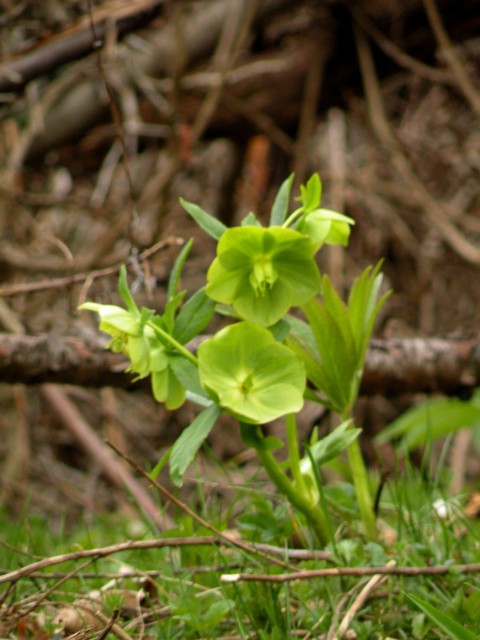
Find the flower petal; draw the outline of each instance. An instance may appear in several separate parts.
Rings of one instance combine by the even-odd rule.
[[[303,365],[290,349],[276,341],[269,330],[248,322],[241,322],[222,329],[212,338],[202,343],[198,349],[199,373],[202,385],[215,399],[218,404],[241,419],[256,423],[267,422],[292,411],[298,411],[303,404],[303,395],[306,379]]]

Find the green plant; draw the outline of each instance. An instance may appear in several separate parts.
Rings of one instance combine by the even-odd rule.
[[[474,441],[477,446],[480,441],[480,389],[476,389],[469,401],[461,400],[457,398],[448,398],[442,397],[430,398],[406,411],[398,418],[387,426],[375,439],[379,444],[398,439],[397,451],[401,454],[405,454],[417,447],[425,446],[433,440],[446,436],[466,426],[472,427],[474,431]]]
[[[437,608],[417,596],[410,594],[405,594],[405,597],[422,611],[443,631],[453,640],[479,640],[480,637],[469,630],[449,616],[445,614]]]
[[[347,245],[352,218],[321,208],[321,181],[316,173],[300,188],[299,207],[287,214],[293,176],[284,181],[273,204],[269,226],[264,228],[253,213],[249,213],[240,226],[229,229],[198,206],[181,199],[184,208],[208,234],[218,241],[216,256],[207,272],[207,284],[184,303],[185,291],[178,291],[181,271],[192,245],[187,243],[177,259],[170,278],[167,302],[162,316],[146,308],[138,308],[128,288],[125,267],[120,271],[119,291],[127,309],[88,301],[80,308],[95,311],[100,315],[100,328],[111,335],[110,349],[123,352],[130,360],[130,370],[139,377],[151,377],[154,397],[173,410],[189,398],[204,408],[170,450],[170,472],[177,485],[223,411],[237,417],[244,441],[256,450],[258,458],[281,493],[301,512],[323,545],[333,536],[318,470],[323,464],[347,450],[359,508],[368,536],[376,537],[376,523],[367,473],[357,439],[360,432],[353,424],[352,411],[357,399],[368,343],[378,313],[387,296],[379,294],[382,278],[379,266],[367,269],[355,281],[345,304],[326,275],[321,278],[314,255],[325,244]],[[339,415],[342,424],[324,440],[312,439],[301,457],[296,416],[306,399],[323,404]],[[207,327],[216,309],[235,320],[201,344],[195,356],[186,344]],[[278,418],[285,419],[286,441],[267,436],[262,425]],[[273,452],[287,444],[287,464],[281,464]],[[304,320],[290,314],[291,308],[301,308]]]

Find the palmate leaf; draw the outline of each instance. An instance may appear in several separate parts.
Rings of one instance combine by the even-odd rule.
[[[380,262],[373,268],[368,266],[361,275],[354,282],[351,289],[348,301],[348,313],[352,330],[356,345],[358,361],[356,366],[360,369],[363,369],[366,352],[376,319],[381,308],[390,294],[390,290],[379,298],[379,293],[383,277],[380,271],[382,262]]]
[[[294,178],[293,172],[282,184],[279,189],[276,196],[271,210],[270,219],[270,226],[281,226],[285,220],[287,216],[290,197],[291,190]]]
[[[218,241],[227,228],[222,222],[207,212],[197,205],[180,198],[180,202],[182,206],[195,221],[201,229],[202,229],[212,237]]]
[[[342,413],[348,408],[351,397],[351,387],[356,374],[355,361],[355,354],[352,350],[351,340],[344,337],[345,325],[343,319],[338,319],[333,315],[335,304],[329,310],[325,304],[320,304],[317,300],[313,300],[302,307],[305,313],[314,335],[324,378],[328,383],[319,388],[329,399],[337,412]]]
[[[480,636],[475,634],[438,609],[427,602],[416,596],[405,594],[405,597],[427,615],[433,622],[437,626],[445,632],[453,640],[480,640]]]
[[[187,468],[193,460],[202,445],[212,429],[221,413],[221,409],[216,405],[212,404],[201,412],[187,428],[182,433],[173,445],[170,456],[169,465],[171,480],[178,486],[182,486],[183,476]]]

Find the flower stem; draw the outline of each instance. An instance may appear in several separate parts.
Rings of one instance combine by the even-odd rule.
[[[256,450],[259,460],[280,492],[284,494],[292,505],[304,514],[317,537],[320,544],[325,545],[330,539],[328,526],[323,511],[317,503],[313,502],[296,486],[291,482],[269,449],[258,447]]]
[[[306,495],[307,491],[300,467],[300,456],[299,451],[296,418],[295,414],[287,414],[285,418],[286,422],[287,444],[288,442],[290,468],[293,478],[296,487]]]
[[[198,361],[196,357],[181,344],[169,334],[157,325],[151,321],[148,321],[146,324],[161,338],[166,341],[178,351],[182,355],[196,366],[198,366]]]
[[[300,207],[290,214],[283,224],[282,227],[287,228],[291,226],[304,212],[304,208]]]
[[[348,458],[359,507],[362,518],[367,535],[373,539],[378,539],[378,533],[372,497],[370,490],[367,471],[358,439],[355,439],[349,446],[347,450]]]

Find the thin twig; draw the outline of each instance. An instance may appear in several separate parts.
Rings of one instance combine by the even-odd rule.
[[[223,582],[265,582],[282,583],[300,580],[309,580],[313,579],[346,576],[394,575],[415,576],[424,575],[428,576],[437,575],[445,575],[452,572],[461,573],[480,573],[480,563],[471,563],[467,564],[454,564],[419,567],[402,566],[396,567],[387,565],[378,567],[349,567],[329,568],[314,570],[306,570],[285,574],[248,574],[244,573],[232,574],[226,574],[220,577]]]
[[[450,39],[446,31],[436,4],[434,0],[423,0],[424,7],[426,12],[432,29],[440,49],[440,53],[451,70],[452,75],[455,79],[458,86],[477,115],[480,115],[480,95],[469,78],[466,72],[464,63],[460,60]]]
[[[276,565],[291,569],[295,569],[291,565],[276,558],[268,553],[257,549],[254,545],[250,545],[224,533],[202,518],[188,506],[155,480],[143,469],[111,443],[107,443],[118,455],[129,463],[135,471],[141,475],[163,496],[170,502],[179,508],[190,517],[202,526],[211,531],[226,543],[230,545],[238,548],[250,554],[258,555],[269,560]]]
[[[106,447],[64,392],[58,386],[46,384],[42,388],[42,393],[55,410],[65,426],[76,438],[89,455],[100,464],[102,471],[110,480],[114,484],[122,489],[126,488],[141,509],[157,527],[161,531],[172,525],[165,515],[159,515],[159,508],[148,493],[119,462]]]
[[[23,283],[12,285],[7,285],[0,287],[0,296],[12,296],[40,291],[67,287],[77,283],[87,283],[91,285],[95,279],[108,276],[117,273],[123,264],[128,268],[138,261],[140,262],[150,258],[159,251],[171,246],[179,246],[183,244],[184,240],[180,238],[172,236],[166,238],[150,247],[136,256],[126,257],[124,262],[112,266],[60,278],[44,280],[36,282]]]

